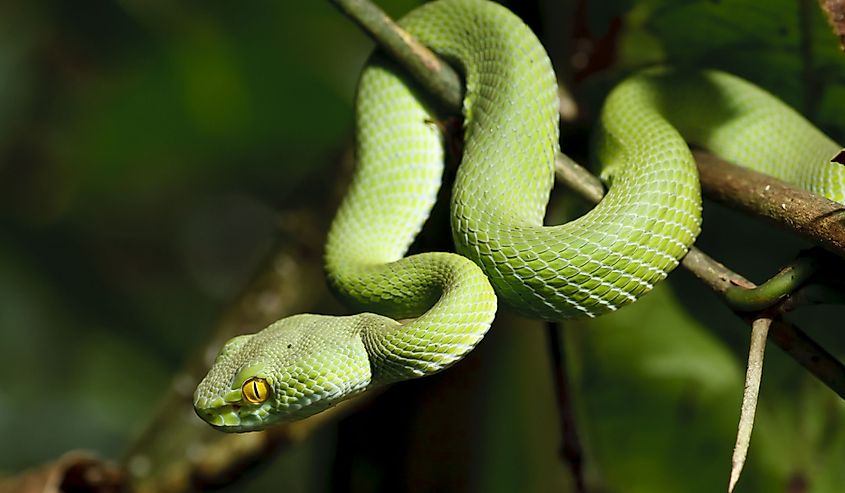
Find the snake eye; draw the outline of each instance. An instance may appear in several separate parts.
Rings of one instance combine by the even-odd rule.
[[[270,392],[269,385],[265,379],[256,377],[252,377],[245,381],[242,387],[242,392],[245,400],[253,404],[259,404],[265,402],[269,396]]]

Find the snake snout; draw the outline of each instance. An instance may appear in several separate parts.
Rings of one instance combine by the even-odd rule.
[[[221,397],[210,401],[194,403],[195,411],[200,418],[221,431],[236,432],[252,431],[261,428],[269,413],[265,405],[257,406],[244,405],[240,403],[225,403]]]

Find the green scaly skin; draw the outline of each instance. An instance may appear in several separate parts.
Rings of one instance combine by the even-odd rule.
[[[719,72],[681,73],[662,68],[641,73],[620,84],[608,97],[597,131],[595,154],[610,189],[605,199],[589,213],[565,225],[543,226],[558,145],[557,86],[550,62],[538,40],[518,18],[499,5],[481,0],[443,0],[423,5],[401,21],[402,26],[459,68],[465,75],[465,147],[451,202],[453,239],[458,253],[425,253],[404,258],[406,250],[428,216],[437,194],[443,169],[442,138],[426,100],[393,64],[375,55],[362,73],[357,96],[357,174],[332,226],[326,246],[326,269],[331,286],[348,304],[371,312],[343,318],[306,314],[282,319],[256,335],[240,336],[227,343],[196,391],[194,404],[199,416],[223,431],[255,431],[277,422],[307,417],[370,387],[438,372],[464,357],[482,338],[494,317],[498,297],[524,314],[545,319],[598,316],[635,301],[676,266],[700,231],[701,200],[697,175],[686,141],[705,147],[727,159],[785,179],[839,202],[845,198],[843,168],[828,161],[841,149],[792,110],[766,92],[735,77]],[[250,405],[240,387],[253,377],[264,378],[270,389],[268,400]]]

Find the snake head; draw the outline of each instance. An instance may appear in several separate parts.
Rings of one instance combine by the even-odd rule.
[[[256,334],[238,336],[228,341],[220,351],[206,376],[199,384],[194,394],[194,407],[197,414],[212,426],[223,431],[240,432],[261,430],[279,422],[296,420],[315,414],[365,389],[371,381],[370,363],[360,335],[356,317],[338,317],[304,314],[281,319]]]

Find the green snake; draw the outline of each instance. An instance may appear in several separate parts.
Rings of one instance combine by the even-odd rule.
[[[482,340],[494,317],[498,299],[525,315],[553,320],[601,315],[636,301],[675,268],[699,233],[701,220],[700,186],[688,142],[708,149],[723,158],[790,181],[836,201],[845,200],[845,172],[831,160],[841,148],[776,98],[747,82],[719,71],[684,72],[663,68],[644,71],[620,83],[607,98],[597,127],[594,152],[609,193],[596,208],[569,223],[549,227],[543,224],[559,144],[557,83],[549,58],[532,31],[504,7],[485,0],[439,0],[415,9],[399,23],[459,70],[465,78],[463,153],[451,197],[451,224],[456,253],[434,252],[404,256],[426,219],[438,193],[444,166],[443,138],[429,100],[405,74],[383,56],[373,55],[361,75],[356,99],[356,175],[329,231],[324,262],[331,287],[350,305],[366,312],[351,316],[295,315],[278,321],[254,335],[238,336],[226,343],[193,395],[197,415],[223,431],[249,431],[314,414],[371,387],[438,372],[459,360]]]

